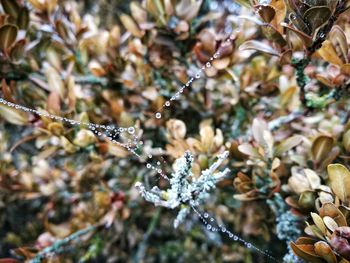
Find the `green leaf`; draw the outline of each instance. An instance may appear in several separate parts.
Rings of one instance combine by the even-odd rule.
[[[16,19],[17,19],[20,8],[20,7],[15,0],[1,0],[1,4],[5,12],[6,13],[12,17]]]

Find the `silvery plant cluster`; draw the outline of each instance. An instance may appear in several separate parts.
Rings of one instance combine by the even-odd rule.
[[[183,156],[175,161],[174,168],[174,172],[169,180],[170,188],[166,190],[162,190],[155,186],[151,190],[147,190],[141,182],[137,182],[135,186],[146,201],[154,203],[155,206],[161,206],[172,209],[178,208],[180,209],[176,218],[174,221],[174,227],[177,228],[185,219],[190,212],[192,207],[196,207],[202,203],[209,197],[209,190],[216,188],[216,183],[224,178],[231,171],[227,168],[222,171],[217,171],[222,162],[229,156],[227,151],[219,155],[216,161],[207,169],[202,171],[199,177],[195,177],[191,171],[193,163],[193,157],[191,153],[187,151]]]

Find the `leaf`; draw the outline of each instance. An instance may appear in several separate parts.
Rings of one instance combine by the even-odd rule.
[[[269,23],[273,20],[276,14],[276,12],[275,8],[270,5],[265,5],[259,4],[261,5],[256,5],[255,8],[256,9],[258,10],[258,13],[263,20],[264,22]]]
[[[28,122],[28,116],[22,111],[0,104],[0,114],[4,119],[13,124],[18,125],[26,125]]]
[[[304,169],[305,176],[307,177],[308,181],[309,182],[312,189],[316,189],[320,187],[321,185],[321,180],[319,176],[313,170],[309,169]]]
[[[324,135],[320,135],[322,136],[317,137],[315,141],[313,143],[311,149],[313,160],[318,163],[320,163],[329,153],[332,149],[333,148],[334,140],[332,137]]]
[[[328,216],[334,219],[338,226],[347,226],[347,222],[345,217],[339,209],[332,203],[326,203],[324,204],[323,204],[319,211],[319,215],[322,217]]]
[[[312,32],[315,32],[316,30],[327,22],[332,14],[330,8],[326,6],[315,6],[310,8],[303,14],[303,18],[306,23],[310,25]]]
[[[2,91],[3,93],[3,97],[8,101],[14,103],[15,101],[12,95],[11,89],[10,88],[7,84],[5,79],[2,79],[1,84]]]
[[[277,56],[279,56],[279,53],[269,45],[264,43],[260,41],[254,40],[249,40],[245,42],[239,47],[239,50],[243,51],[244,50],[254,50],[258,51],[272,55]]]
[[[293,24],[297,29],[306,34],[309,35],[311,34],[311,30],[310,29],[302,18],[298,14],[294,13],[290,13],[289,16],[290,22],[291,20]]]
[[[316,254],[320,256],[328,262],[326,263],[336,263],[338,262],[336,257],[330,246],[324,241],[320,241],[316,243],[315,242],[314,246]]]
[[[22,39],[22,40],[17,41],[11,49],[10,52],[10,57],[12,61],[16,61],[15,62],[20,60],[24,58],[23,57],[25,50],[25,46],[27,42],[26,39]]]
[[[17,26],[21,29],[27,29],[30,21],[30,17],[29,10],[26,8],[21,8],[21,9],[18,16],[17,21]]]
[[[346,75],[349,76],[350,76],[350,63],[346,63],[348,64],[343,64],[341,67],[341,73]]]
[[[319,229],[322,233],[324,235],[325,235],[327,230],[325,225],[322,219],[318,214],[311,212],[311,216],[315,224]]]
[[[290,245],[294,253],[301,258],[313,263],[323,263],[322,259],[314,252],[314,246],[311,244],[296,245],[294,242],[291,242]]]
[[[338,225],[334,219],[328,216],[325,216],[323,219],[324,222],[327,228],[333,232],[338,226]]]
[[[303,42],[306,47],[308,47],[312,45],[312,38],[308,35],[301,31],[296,29],[285,23],[281,23],[282,26],[286,28],[286,29],[291,31],[295,33]]]
[[[125,14],[122,14],[120,17],[120,19],[122,23],[128,32],[129,32],[134,36],[140,38],[143,36],[143,32],[140,30],[138,26],[131,17]]]
[[[346,131],[343,135],[343,145],[346,151],[349,152],[350,152],[350,129]]]
[[[341,59],[343,63],[348,63],[348,54],[349,48],[347,43],[347,39],[345,34],[341,27],[337,25],[336,25],[332,27],[332,29],[329,34],[329,39],[331,42],[337,53],[337,54]]]
[[[285,140],[276,146],[275,149],[274,155],[276,156],[280,156],[282,154],[288,151],[298,145],[303,141],[303,137],[299,135],[295,135]]]
[[[277,44],[281,47],[284,47],[287,43],[284,38],[281,34],[273,25],[270,24],[266,25],[266,24],[262,26],[262,31],[266,38],[271,41]]]
[[[338,65],[342,65],[343,63],[343,62],[339,57],[331,42],[329,40],[325,40],[322,45],[322,47],[318,50],[318,54],[326,61],[332,64]]]
[[[258,118],[254,118],[252,125],[252,133],[255,141],[261,146],[265,147],[266,143],[265,139],[264,138],[264,131],[268,131],[269,132],[267,124],[264,120]]]
[[[19,14],[20,7],[17,2],[18,1],[12,0],[1,0],[1,4],[6,14],[8,14],[12,17],[16,19],[18,16],[18,12]]]
[[[60,96],[61,99],[64,99],[65,95],[65,86],[61,77],[55,68],[54,68],[48,64],[46,66],[45,73],[50,91],[55,92],[57,92]]]
[[[276,12],[275,18],[273,20],[274,25],[280,25],[281,22],[284,21],[286,14],[287,8],[286,10],[286,5],[284,1],[285,0],[272,0],[270,3],[271,6],[274,7],[274,8]]]
[[[6,24],[0,28],[0,49],[4,51],[8,49],[15,41],[17,37],[18,29],[16,26],[8,24]]]
[[[340,164],[329,164],[327,168],[328,173],[330,181],[331,188],[333,192],[337,195],[340,200],[344,202],[349,198],[350,194],[350,173],[348,169],[344,166]]]
[[[249,144],[242,144],[238,146],[238,149],[240,152],[252,157],[256,158],[260,158],[263,157],[259,154],[258,150]]]

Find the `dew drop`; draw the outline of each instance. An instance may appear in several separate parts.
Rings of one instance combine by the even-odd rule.
[[[130,134],[134,134],[135,132],[135,128],[133,127],[129,127],[128,130],[129,135]]]
[[[156,116],[157,119],[160,119],[161,117],[161,113],[157,112],[155,116]]]
[[[165,104],[165,106],[169,107],[170,106],[170,102],[168,101],[166,101]]]
[[[163,170],[159,169],[156,171],[160,174],[163,172],[161,171]]]
[[[152,167],[151,164],[147,163],[146,167],[149,169]]]
[[[148,158],[152,158],[152,155],[150,154],[149,153]]]
[[[197,78],[195,79],[199,79],[200,78],[200,74],[198,72],[195,77]]]
[[[211,63],[209,62],[207,62],[206,65],[207,68],[210,68],[211,67]]]
[[[209,223],[207,226],[208,231],[209,229],[210,231],[212,227]]]
[[[238,240],[238,236],[235,235],[234,238],[235,242],[236,241]]]
[[[247,245],[247,248],[251,248],[252,247],[251,243],[247,243],[246,247]]]
[[[209,216],[208,212],[207,214],[206,212],[204,215],[204,218],[208,218]]]
[[[226,232],[226,228],[224,227],[222,227],[221,230],[224,234]]]
[[[158,167],[160,164],[159,160],[157,163]]]

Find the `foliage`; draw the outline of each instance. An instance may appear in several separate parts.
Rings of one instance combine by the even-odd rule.
[[[221,0],[144,0],[140,1],[0,0],[0,237],[0,262],[268,262],[273,261],[350,263],[350,111],[349,102],[350,80],[350,0]],[[208,227],[208,222],[219,227]]]

